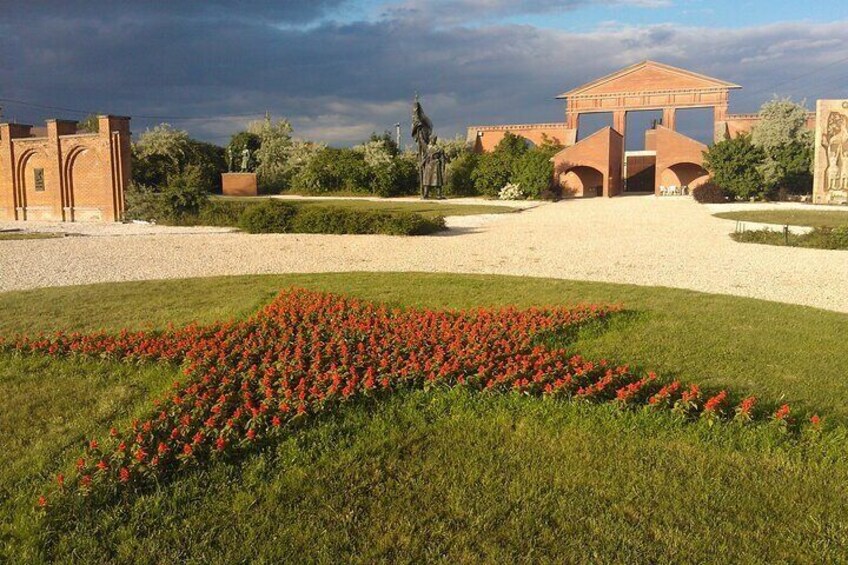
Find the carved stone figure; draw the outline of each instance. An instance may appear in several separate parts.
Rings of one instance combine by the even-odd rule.
[[[233,168],[235,160],[234,155],[233,148],[228,146],[227,151],[227,168],[228,172],[233,172]]]

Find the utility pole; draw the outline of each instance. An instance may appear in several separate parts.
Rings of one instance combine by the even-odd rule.
[[[399,151],[401,148],[401,123],[399,122],[395,124],[396,132],[396,143]]]

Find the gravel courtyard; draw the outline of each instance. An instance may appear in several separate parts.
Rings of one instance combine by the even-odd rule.
[[[111,281],[290,272],[379,271],[410,271],[502,274],[588,280],[683,288],[713,293],[732,294],[848,312],[848,252],[740,244],[728,238],[736,222],[712,217],[709,209],[687,198],[656,198],[652,196],[629,196],[620,198],[575,200],[546,204],[514,214],[448,218],[451,231],[427,237],[308,235],[252,235],[215,230],[143,229],[133,226],[110,225],[99,237],[84,236],[56,239],[0,241],[0,291]],[[23,225],[4,223],[0,228]]]

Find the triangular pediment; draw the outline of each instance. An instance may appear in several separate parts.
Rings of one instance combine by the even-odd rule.
[[[618,93],[630,93],[687,90],[712,89],[720,88],[725,89],[742,88],[735,84],[683,69],[652,61],[644,61],[631,66],[561,94],[556,98],[565,98],[581,95],[594,95]]]

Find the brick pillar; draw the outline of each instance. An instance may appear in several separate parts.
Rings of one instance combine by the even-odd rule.
[[[663,108],[662,125],[671,130],[675,130],[676,108],[672,107]]]
[[[14,175],[14,162],[11,137],[12,137],[11,128],[9,124],[0,124],[0,209],[2,213],[0,217],[5,220],[13,220],[17,219],[16,207],[18,206],[16,191],[16,185]]]
[[[53,218],[63,221],[70,221],[71,208],[66,195],[67,180],[64,173],[63,158],[59,136],[67,130],[67,122],[54,119],[46,120],[48,144],[47,156],[52,159],[55,164],[54,175],[49,175],[56,180],[45,188],[54,196],[52,200]]]
[[[613,113],[613,128],[624,137],[626,138],[626,110],[620,110]]]
[[[566,115],[566,129],[579,129],[579,113],[573,112],[567,112]]]

